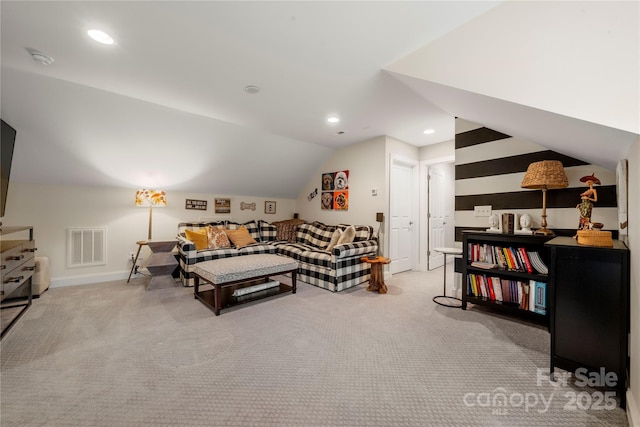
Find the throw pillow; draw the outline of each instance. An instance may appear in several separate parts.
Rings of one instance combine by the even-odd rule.
[[[185,230],[185,237],[191,241],[195,244],[196,250],[202,250],[208,248],[208,239],[207,228],[201,228],[197,230]]]
[[[333,234],[329,243],[329,244],[325,250],[328,252],[331,252],[333,248],[337,245],[339,240],[343,233],[341,229],[336,229]]]
[[[228,237],[234,245],[235,247],[239,249],[246,246],[257,243],[255,239],[250,235],[246,227],[244,225],[235,230],[225,230]]]
[[[338,241],[337,245],[339,245],[353,242],[354,239],[356,234],[356,231],[354,226],[348,226],[343,232],[341,236]]]
[[[297,226],[306,222],[306,221],[299,219],[289,219],[291,220],[286,220],[274,222],[271,224],[276,226],[276,241],[286,241],[290,243],[296,243],[296,234]]]
[[[208,248],[211,249],[230,248],[231,244],[225,230],[214,226],[208,226]]]

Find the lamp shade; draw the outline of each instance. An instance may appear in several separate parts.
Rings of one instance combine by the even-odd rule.
[[[521,188],[534,189],[556,189],[568,187],[568,180],[565,174],[562,163],[556,160],[543,160],[545,161],[534,162],[529,165],[521,184]]]
[[[164,207],[167,205],[166,196],[166,191],[158,190],[141,189],[136,192],[135,203],[136,206],[141,206]]]

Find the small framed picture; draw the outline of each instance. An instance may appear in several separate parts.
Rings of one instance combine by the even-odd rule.
[[[274,201],[265,201],[265,213],[268,214],[275,214],[276,212],[276,202]]]
[[[215,209],[215,213],[230,213],[231,207],[231,199],[229,198],[215,198],[214,203]]]
[[[206,200],[202,200],[186,199],[185,204],[185,209],[198,210],[207,210],[207,202]]]

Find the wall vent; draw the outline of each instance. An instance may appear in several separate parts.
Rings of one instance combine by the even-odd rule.
[[[87,228],[77,227],[67,229],[67,267],[82,267],[104,265],[106,264],[106,238],[107,228]]]

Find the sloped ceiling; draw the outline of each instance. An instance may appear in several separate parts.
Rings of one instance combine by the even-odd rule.
[[[381,70],[387,65],[494,7],[498,2],[157,2],[1,1],[1,117],[18,131],[11,179],[33,182],[131,187],[150,186],[198,192],[295,198],[334,149],[381,135],[388,135],[419,147],[453,138],[453,117]],[[98,45],[85,34],[91,28],[103,29],[117,39],[114,46]],[[33,61],[26,48],[37,49],[55,60],[48,66]],[[328,126],[325,118],[336,113],[342,119],[338,125]],[[252,95],[243,90],[249,85],[259,86],[260,93]],[[422,133],[427,127],[437,130],[432,136]]]
[[[638,2],[506,2],[428,45],[390,65],[385,69],[419,94],[452,114],[511,135],[527,139],[565,154],[611,169],[623,158],[640,133],[640,27]]]
[[[454,139],[454,115],[612,169],[640,133],[638,2],[435,2],[231,2],[155,2],[1,1],[0,116],[19,131],[11,180],[54,183],[129,187],[153,186],[186,191],[295,198],[335,149],[385,134],[418,147]],[[115,46],[99,46],[85,35],[94,26],[113,34]],[[55,59],[48,67],[33,61],[26,48],[37,49]],[[326,118],[336,113],[342,119],[338,125],[327,125]],[[245,93],[247,84],[261,87],[257,95]],[[430,136],[421,132],[428,127],[437,130]]]

